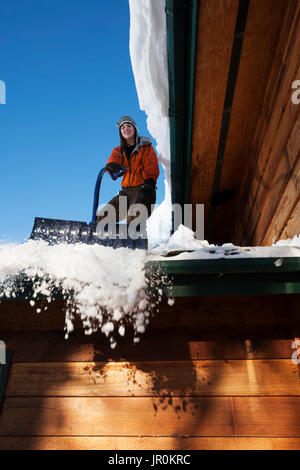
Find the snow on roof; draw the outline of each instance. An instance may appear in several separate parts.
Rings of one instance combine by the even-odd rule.
[[[300,235],[293,237],[293,239],[281,240],[271,246],[241,247],[235,245],[231,243],[226,243],[220,246],[208,243],[206,240],[196,240],[193,231],[181,224],[175,233],[165,242],[160,243],[160,245],[152,249],[149,255],[149,260],[166,260],[166,255],[171,260],[206,259],[229,258],[255,258],[276,257],[280,258],[287,257],[300,257]]]
[[[158,159],[165,171],[165,199],[154,211],[147,224],[149,246],[168,238],[171,231],[171,201],[170,178],[170,134],[168,110],[169,106],[168,66],[167,51],[167,37],[165,11],[165,1],[157,0],[129,0],[130,12],[130,54],[140,108],[146,113],[148,130],[157,143]]]

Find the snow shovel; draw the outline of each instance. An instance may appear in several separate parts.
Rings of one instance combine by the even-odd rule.
[[[37,217],[35,219],[30,239],[35,240],[43,240],[52,245],[62,243],[72,244],[76,243],[99,244],[115,248],[126,247],[132,249],[147,249],[148,242],[146,238],[140,237],[134,240],[129,236],[126,224],[116,224],[113,230],[105,232],[105,237],[100,237],[96,230],[97,226],[96,213],[99,203],[99,195],[102,178],[105,172],[109,172],[105,166],[99,173],[96,182],[94,193],[94,197],[92,215],[92,219],[90,223],[78,221],[71,221],[55,219],[49,219]],[[115,173],[109,173],[112,179],[115,180],[124,174],[126,168],[122,167],[120,171]]]

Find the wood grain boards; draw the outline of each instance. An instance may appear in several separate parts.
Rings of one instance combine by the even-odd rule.
[[[300,397],[202,397],[165,399],[156,397],[113,398],[109,397],[101,398],[49,397],[45,398],[6,398],[0,418],[0,436],[39,436],[43,435],[58,436],[212,436],[300,437]]]
[[[174,306],[169,306],[165,298],[160,304],[158,313],[154,314],[151,320],[149,329],[159,329],[167,327],[187,327],[195,328],[200,326],[202,330],[207,326],[215,326],[216,331],[222,327],[231,327],[236,333],[244,327],[254,325],[267,325],[272,320],[273,324],[284,324],[288,320],[281,314],[285,312],[286,294],[271,295],[215,296],[190,297],[176,298]],[[0,303],[0,312],[1,330],[17,330],[21,329],[28,330],[64,330],[65,304],[62,300],[54,300],[50,305],[47,311],[43,310],[44,301],[37,301],[34,309],[30,306],[28,301],[8,301]],[[75,324],[75,329],[82,328],[79,319]],[[35,310],[38,306],[42,311],[38,314]],[[300,295],[294,294],[293,298],[298,299]]]
[[[252,209],[250,221],[248,229],[252,235],[251,241],[257,245],[261,244],[264,239],[265,234],[271,219],[279,210],[278,206],[285,188],[289,181],[295,177],[298,173],[297,163],[299,159],[299,150],[294,149],[294,153],[290,153],[286,150],[289,144],[289,133],[293,133],[294,122],[298,112],[296,106],[292,105],[293,110],[289,114],[289,119],[283,118],[277,134],[272,143],[272,149],[264,170],[259,165],[257,170],[259,175],[255,182],[260,181],[254,197],[254,203]],[[284,207],[285,218],[289,213],[291,206]],[[294,195],[294,199],[299,198],[299,192]],[[262,154],[261,158],[265,157]]]
[[[6,391],[6,397],[22,396],[26,397],[59,396],[112,397],[180,396],[295,396],[300,395],[300,384],[297,365],[293,364],[291,357],[295,349],[290,349],[290,359],[268,360],[249,359],[245,360],[225,360],[142,362],[103,363],[98,362],[52,363],[14,363],[11,368],[10,375]]]
[[[281,197],[271,217],[268,225],[266,224],[263,231],[264,235],[260,239],[260,243],[263,245],[271,245],[273,241],[278,241],[290,217],[290,214],[293,213],[300,199],[300,153],[299,153],[297,162],[293,170],[289,173],[289,177],[286,181],[286,185],[281,195]],[[292,233],[292,237],[300,233],[300,218],[295,220],[294,232]],[[266,227],[268,227],[266,231]]]
[[[106,397],[102,398],[86,397],[61,397],[7,398],[4,403],[0,418],[0,435],[55,435],[80,435],[99,436],[104,435],[125,436],[190,435],[233,435],[233,428],[230,398],[189,398],[137,397],[125,398]]]
[[[294,234],[299,233],[300,231],[299,225],[300,217],[300,201],[299,201],[293,211],[290,213],[282,232],[280,235],[280,239],[284,240],[286,239],[293,238]]]
[[[116,349],[112,350],[109,345],[105,345],[97,335],[85,336],[82,331],[75,331],[66,342],[61,331],[1,331],[0,336],[9,349],[13,350],[12,362],[62,362],[127,361],[197,360],[242,359],[250,358],[263,359],[289,359],[291,355],[291,349],[292,339],[282,340],[272,340],[255,338],[251,343],[253,351],[247,353],[245,340],[235,340],[224,338],[222,340],[200,341],[196,338],[192,339],[181,329],[171,331],[166,344],[166,337],[164,332],[144,336],[141,341],[133,346],[131,341],[125,341],[118,345]]]
[[[249,163],[249,159],[251,155],[251,143],[261,111],[261,107],[280,32],[282,25],[282,19],[287,8],[287,2],[269,0],[262,2],[258,0],[250,0],[247,22],[243,41],[243,45],[229,127],[226,147],[220,183],[220,190],[234,189],[239,193],[241,188],[244,172]],[[237,196],[231,202],[216,208],[214,216],[214,228],[211,241],[215,243],[224,243],[232,240],[234,229],[239,213],[236,209]]]
[[[77,363],[27,364],[14,362],[11,376],[12,384],[7,392],[5,403],[0,419],[0,449],[52,449],[56,448],[77,449],[103,448],[144,449],[191,449],[206,448],[211,449],[242,448],[299,448],[298,429],[292,418],[298,415],[299,397],[268,397],[277,402],[253,402],[250,398],[259,399],[267,397],[240,397],[247,401],[235,401],[239,397],[186,396],[172,396],[180,383],[184,390],[197,380],[206,379],[198,390],[195,386],[195,392],[201,394],[216,390],[222,393],[226,390],[230,393],[244,388],[245,393],[255,393],[261,386],[271,393],[294,391],[298,394],[299,382],[289,358],[285,360],[217,361],[174,361],[170,365],[166,361],[149,364],[144,361],[138,365],[139,374],[132,374],[133,383],[128,380],[127,364],[104,363],[106,370],[91,362],[86,364]],[[101,382],[106,382],[103,393],[111,393],[108,387],[109,380],[119,395],[124,389],[140,393],[149,393],[150,396],[128,397],[58,397],[59,393],[79,393],[87,394],[101,388]],[[278,344],[277,354],[289,354],[290,346],[287,342],[264,342],[256,344],[256,350],[268,355]],[[49,386],[47,394],[56,394],[51,397],[9,397],[9,391],[23,383],[28,393],[42,393]],[[295,434],[288,439],[254,437],[232,437],[240,435],[249,436],[253,431],[247,429],[247,422],[255,425],[255,429],[263,436],[289,435],[289,428]],[[217,342],[193,349],[195,354],[200,353],[205,356],[206,352],[221,354],[220,346]],[[156,375],[156,391],[151,388],[143,375]],[[161,383],[168,392],[168,396],[154,396]],[[279,407],[280,425],[273,418],[274,406]],[[233,345],[231,352],[241,351],[242,342],[238,342],[239,346]],[[209,364],[216,371],[210,374]],[[93,372],[97,375],[94,383],[92,378]],[[14,382],[15,372],[20,378]],[[164,379],[160,382],[157,378],[160,374]],[[202,438],[185,436],[207,436]],[[249,409],[253,414],[248,418]],[[194,363],[198,370],[194,373]],[[208,384],[208,375],[212,381]],[[220,380],[220,370],[223,376]]]
[[[24,436],[20,437],[0,437],[0,450],[115,450],[193,450],[300,450],[300,438],[262,437],[183,437],[166,437],[136,436],[132,437],[100,436],[95,437],[87,436],[74,437],[70,436],[41,436],[31,437]]]
[[[297,131],[298,127],[296,121],[300,109],[291,102],[291,83],[298,77],[299,69],[299,58],[300,36],[299,30],[300,12],[299,4],[290,2],[295,11],[294,17],[289,17],[290,24],[285,26],[284,34],[281,38],[278,47],[281,54],[279,71],[278,68],[279,52],[272,68],[278,70],[276,75],[271,71],[269,83],[266,94],[264,107],[268,111],[262,113],[263,120],[258,121],[256,136],[252,145],[251,165],[243,182],[243,189],[240,199],[239,213],[241,215],[236,232],[235,243],[244,244],[266,242],[264,238],[272,217],[279,212],[278,206],[280,198],[291,174],[287,169],[286,165],[297,161],[299,153],[299,147],[291,142],[298,142],[299,136]],[[286,222],[295,204],[291,207],[286,207],[283,212]],[[275,182],[280,183],[275,189]],[[279,232],[283,231],[284,227],[280,227]],[[274,191],[272,196],[269,190]],[[276,194],[275,201],[273,195]],[[269,91],[273,88],[273,92]]]
[[[216,161],[218,145],[218,139],[220,132],[227,79],[229,68],[238,4],[237,0],[209,0],[199,3],[197,49],[195,78],[192,156],[191,161],[190,202],[205,204],[205,222],[207,221]]]
[[[53,300],[49,305],[47,301],[40,300],[35,302],[35,308],[31,307],[28,300],[10,300],[8,301],[4,301],[0,303],[0,321],[1,329],[14,329],[33,330],[31,329],[44,330],[55,329],[63,331],[65,324],[65,315],[66,303],[62,300]],[[37,308],[41,308],[41,312],[37,313]],[[46,306],[48,310],[44,310]]]
[[[280,398],[274,397],[256,397],[246,398],[234,397],[232,400],[233,405],[234,423],[237,435],[258,436],[289,436],[300,437],[300,422],[299,418],[300,408],[300,397],[284,397]]]
[[[221,185],[221,190],[231,188],[239,188],[241,183],[241,176],[248,161],[251,142],[255,131],[262,103],[280,32],[284,15],[287,8],[287,2],[280,0],[266,0],[262,2],[258,0],[250,0],[245,33],[234,98],[227,144],[222,172]]]

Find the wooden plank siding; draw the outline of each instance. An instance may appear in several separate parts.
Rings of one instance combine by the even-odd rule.
[[[167,329],[156,337],[155,330],[134,347],[129,340],[120,349],[107,351],[102,347],[103,335],[86,337],[81,330],[65,342],[62,331],[31,330],[23,331],[10,330],[2,331],[0,336],[13,351],[13,360],[0,419],[0,449],[167,449],[171,450],[198,449],[300,449],[300,428],[298,416],[300,411],[300,383],[297,365],[291,361],[293,338],[274,340],[253,338],[251,351],[244,340],[221,339],[210,341],[190,341],[181,327],[179,335],[168,340]],[[274,419],[274,406],[280,419]]]
[[[99,397],[112,396],[116,397],[181,396],[294,396],[300,395],[300,382],[298,378],[298,368],[291,360],[292,349],[290,349],[290,357],[286,359],[206,360],[159,361],[129,362],[54,362],[14,363],[11,369],[9,382],[6,391],[6,397],[74,396]]]
[[[158,436],[216,436],[261,436],[300,437],[300,396],[298,397],[210,397],[176,398],[160,400],[150,397],[119,398],[111,397],[100,398],[82,397],[7,398],[1,414],[0,435],[23,436],[35,435],[66,436],[125,436]],[[276,407],[276,420],[274,414],[274,407]]]
[[[231,51],[234,35],[236,18],[238,9],[238,0],[208,0],[204,2],[199,2],[197,48],[195,79],[194,106],[192,152],[190,174],[190,202],[204,204],[205,214],[205,226],[207,222],[218,149],[218,137],[220,133],[227,78],[230,64]]]
[[[295,166],[287,169],[287,172],[282,174],[282,188],[280,193],[276,193],[277,197],[274,197],[273,201],[277,199],[277,203],[272,212],[270,211],[268,220],[264,225],[264,229],[261,233],[263,234],[260,239],[259,245],[270,245],[279,239],[296,207],[300,199],[300,153],[299,151]],[[294,232],[291,233],[291,237],[300,233],[300,217],[295,223]],[[274,194],[273,190],[271,190],[268,196],[268,203],[272,193]],[[259,228],[259,223],[258,228],[257,238],[258,240]],[[280,164],[281,171],[284,164]],[[286,163],[287,159],[280,161]]]
[[[262,2],[258,0],[250,0],[246,28],[243,41],[243,45],[231,114],[230,122],[220,182],[220,191],[232,189],[239,195],[244,173],[251,157],[251,143],[261,111],[261,104],[263,100],[281,29],[284,16],[287,9],[288,2],[268,0]],[[210,242],[216,243],[232,242],[233,232],[236,221],[239,217],[239,213],[236,209],[238,196],[231,201],[216,208],[214,216],[214,224]]]
[[[292,91],[291,86],[293,81],[300,78],[299,72],[300,24],[300,4],[293,1],[294,13],[293,17],[287,10],[286,21],[279,42],[276,55],[277,60],[273,64],[260,119],[258,121],[256,133],[251,147],[250,164],[246,170],[243,182],[243,188],[240,193],[238,210],[239,218],[234,237],[235,243],[242,245],[266,245],[279,238],[284,232],[285,228],[299,201],[299,107],[291,102]],[[299,233],[300,221],[295,220],[289,234],[293,235]],[[279,70],[277,65],[281,54]]]
[[[175,307],[169,306],[167,300],[162,301],[158,314],[151,316],[146,335],[161,334],[168,328],[170,335],[176,335],[178,330],[183,329],[187,339],[210,340],[219,338],[236,339],[256,337],[261,337],[265,339],[286,339],[300,334],[300,325],[293,326],[294,320],[286,309],[287,298],[285,294],[270,295],[220,296],[216,297],[212,296],[176,298]],[[63,301],[55,300],[49,306],[48,310],[43,311],[44,301],[36,301],[35,309],[32,309],[26,301],[9,301],[0,303],[0,314],[1,328],[8,330],[37,330],[44,331],[57,329],[61,331],[60,348],[65,342],[63,329],[65,314]],[[109,349],[109,342],[106,338],[102,339],[104,349]],[[294,294],[290,296],[295,302],[299,302],[300,294]],[[81,323],[76,319],[75,329],[81,329]],[[132,332],[128,326],[127,336],[132,337]],[[41,308],[42,312],[36,313],[36,308]]]
[[[249,340],[224,338],[208,340],[190,339],[189,334],[181,329],[171,330],[166,343],[165,332],[145,333],[141,341],[133,346],[131,340],[126,338],[118,343],[117,349],[113,350],[103,339],[103,335],[94,334],[90,337],[83,334],[82,330],[77,330],[70,335],[69,339],[65,341],[62,331],[50,330],[46,331],[34,330],[20,331],[12,330],[1,331],[1,338],[13,352],[13,361],[17,363],[50,362],[55,363],[66,362],[80,362],[111,361],[118,362],[126,360],[133,361],[163,361],[204,360],[238,360],[250,358],[263,359],[290,359],[292,339],[275,339],[257,338],[251,340],[251,351],[248,351],[247,344]]]
[[[300,78],[299,69],[300,27],[299,23],[300,7],[296,0],[268,0],[264,2],[250,0],[248,15],[230,121],[219,190],[235,189],[237,195],[229,202],[215,208],[212,232],[209,241],[215,243],[233,242],[238,245],[267,245],[285,235],[285,228],[289,223],[289,234],[294,235],[300,232],[299,216],[290,223],[299,201],[299,176],[297,164],[299,156],[299,107],[291,102],[292,82]],[[205,206],[204,228],[208,226],[208,221],[223,109],[238,3],[233,0],[224,2],[215,0],[200,3],[199,11],[194,101],[192,151],[190,173],[190,201],[193,205],[201,203]]]
[[[288,218],[281,234],[281,238],[284,239],[293,238],[295,234],[299,233],[300,208],[300,200],[299,200],[295,208],[291,212]]]
[[[166,449],[237,448],[294,448],[299,449],[300,428],[298,416],[300,411],[299,380],[295,370],[287,371],[298,367],[278,359],[277,364],[265,362],[265,366],[272,369],[271,376],[260,361],[252,360],[234,361],[229,365],[225,359],[219,365],[205,363],[212,370],[220,366],[229,388],[218,388],[216,377],[211,377],[211,390],[231,394],[227,396],[206,395],[209,390],[203,388],[201,373],[197,378],[200,388],[195,388],[192,396],[186,393],[183,381],[175,387],[181,387],[181,396],[176,396],[170,385],[168,392],[163,386],[164,394],[158,395],[139,381],[133,386],[143,388],[144,396],[133,396],[127,384],[124,392],[124,382],[104,372],[94,381],[87,377],[89,372],[85,369],[86,377],[75,383],[71,369],[84,370],[83,363],[51,364],[44,363],[44,367],[37,363],[27,364],[28,369],[35,378],[35,388],[30,390],[30,379],[25,390],[20,388],[16,397],[14,387],[18,385],[14,377],[17,371],[12,371],[0,419],[0,449],[85,448],[151,449],[155,446]],[[142,369],[144,375],[147,365],[132,363],[131,368]],[[181,371],[173,367],[175,383]],[[107,384],[103,394],[99,396],[101,382]],[[126,364],[111,364],[107,366],[126,368]],[[53,373],[53,367],[60,371],[60,379]],[[260,386],[263,396],[254,396]],[[242,378],[247,369],[248,383]],[[26,372],[23,377],[23,384],[29,379]],[[14,367],[22,368],[23,364],[16,363]],[[161,368],[162,379],[167,372]],[[278,418],[274,420],[274,405]],[[240,385],[243,390],[244,396],[240,396]],[[288,395],[278,397],[275,392]],[[279,440],[284,436],[292,439]],[[235,373],[242,368],[244,373]],[[188,361],[184,366],[188,370]],[[254,373],[255,367],[260,373]],[[43,392],[41,384],[45,386]]]
[[[35,436],[34,438],[25,436],[19,437],[0,437],[0,450],[6,449],[15,450],[55,450],[59,449],[66,450],[110,450],[114,451],[121,450],[185,450],[290,450],[299,450],[300,446],[300,438],[264,437],[259,438],[247,437],[196,437],[170,436],[140,437],[99,436],[95,437],[87,436],[73,437],[75,436]]]

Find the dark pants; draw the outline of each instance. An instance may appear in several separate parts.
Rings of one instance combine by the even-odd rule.
[[[156,192],[153,187],[153,191],[148,194],[143,196],[143,200],[141,200],[140,192],[141,186],[136,186],[134,187],[122,188],[118,195],[113,198],[109,203],[102,208],[100,212],[97,216],[97,222],[101,221],[103,218],[108,216],[109,212],[109,206],[112,206],[115,210],[116,218],[116,222],[121,221],[126,218],[127,223],[129,223],[136,218],[145,214],[146,220],[151,214],[156,201]],[[143,204],[145,211],[140,212],[137,210],[135,214],[128,214],[135,204]],[[120,200],[120,196],[124,196],[122,200]]]

